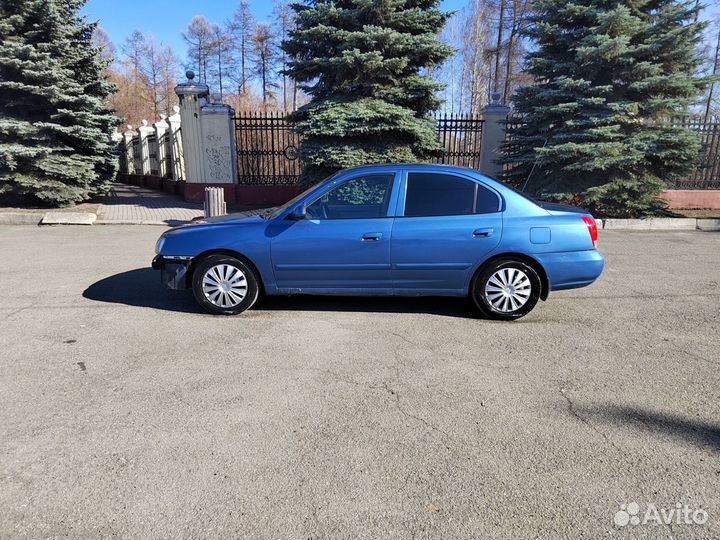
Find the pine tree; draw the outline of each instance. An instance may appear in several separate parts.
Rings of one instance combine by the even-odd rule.
[[[94,25],[88,23],[78,14],[84,0],[0,0],[0,201],[5,204],[26,204],[46,206],[64,205],[85,200],[106,190],[117,171],[117,153],[110,136],[118,121],[104,104],[113,87],[103,77],[106,64],[92,42]]]
[[[707,84],[707,80],[696,76],[701,60],[696,50],[704,25],[696,21],[698,3],[681,0],[536,0],[528,34],[536,43],[536,49],[528,55],[527,68],[537,82],[518,91],[514,98],[516,111],[525,115],[524,123],[513,127],[509,125],[510,142],[505,145],[505,162],[513,164],[505,179],[541,197],[576,202],[598,214],[619,217],[639,217],[661,213],[666,205],[658,195],[672,181],[690,172],[699,152],[699,140],[694,132],[673,125],[672,120],[685,113]]]
[[[304,182],[313,183],[341,169],[362,164],[427,160],[443,151],[436,134],[434,121],[427,115],[441,104],[435,93],[442,87],[426,73],[450,56],[452,49],[436,39],[450,15],[439,10],[440,0],[308,0],[293,7],[297,14],[296,26],[283,46],[290,59],[288,72],[313,99],[293,114],[297,130],[306,138],[299,152],[304,166]]]

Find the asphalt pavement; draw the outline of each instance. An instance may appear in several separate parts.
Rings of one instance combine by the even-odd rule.
[[[485,321],[462,299],[267,298],[241,317],[216,317],[199,312],[190,293],[165,291],[149,265],[160,228],[137,226],[48,227],[0,227],[0,538],[145,538],[703,538],[720,536],[720,233],[603,231],[599,244],[607,259],[606,273],[587,289],[554,293],[523,320],[511,323]],[[667,513],[679,505],[707,513],[704,523],[660,523],[643,519],[650,508]]]

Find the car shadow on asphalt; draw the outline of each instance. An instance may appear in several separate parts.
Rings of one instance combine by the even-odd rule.
[[[481,317],[478,311],[467,298],[425,297],[393,297],[315,296],[299,295],[295,296],[262,296],[250,312],[294,311],[317,312],[323,311],[381,313],[419,313],[477,319]],[[190,291],[174,291],[166,289],[160,282],[158,273],[150,268],[138,268],[104,278],[90,285],[83,293],[83,297],[95,301],[187,313],[206,313],[196,303]]]
[[[477,319],[481,317],[477,310],[467,298],[432,297],[376,297],[296,295],[292,296],[263,296],[254,307],[252,311],[303,311],[308,312],[319,311],[379,313],[406,313],[427,314]]]
[[[159,273],[151,268],[138,268],[104,278],[90,285],[83,293],[83,297],[94,301],[127,305],[169,311],[189,313],[204,313],[197,304],[189,291],[172,291],[165,288],[160,282]]]
[[[673,439],[679,442],[691,443],[696,446],[704,448],[716,453],[720,453],[720,425],[681,416],[652,411],[637,407],[628,407],[616,405],[609,405],[601,407],[582,408],[577,408],[576,412],[585,418],[594,419],[606,423],[652,434],[662,439]]]

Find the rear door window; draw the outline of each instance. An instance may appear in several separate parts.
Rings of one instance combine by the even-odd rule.
[[[454,175],[438,173],[409,173],[407,183],[404,216],[409,217],[479,214],[498,212],[500,204],[499,198],[494,192],[471,180]]]

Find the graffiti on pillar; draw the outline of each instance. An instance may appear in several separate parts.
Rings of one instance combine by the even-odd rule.
[[[231,154],[229,146],[219,146],[223,142],[222,138],[216,135],[208,134],[206,137],[207,144],[205,150],[208,165],[209,181],[215,183],[221,183],[232,182],[231,159]]]

